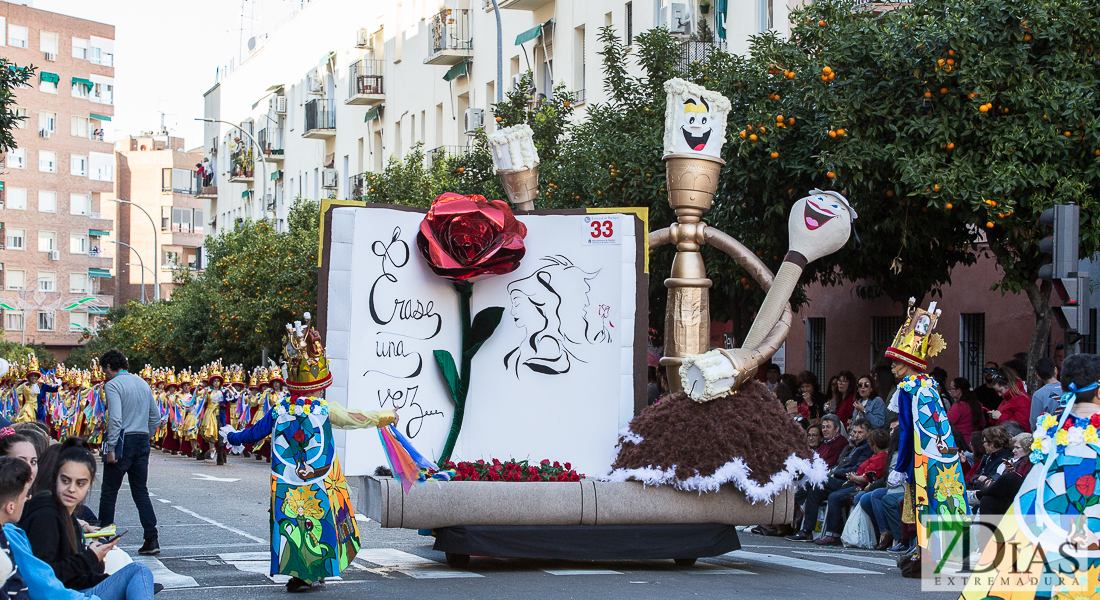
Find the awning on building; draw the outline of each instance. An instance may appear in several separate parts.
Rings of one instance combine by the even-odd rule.
[[[270,179],[274,181],[282,178],[282,170],[275,170],[272,174]]]
[[[94,268],[88,268],[88,277],[112,277],[108,269]]]
[[[443,78],[444,80],[449,82],[460,76],[467,75],[467,66],[469,61],[464,61],[451,67],[446,73]]]
[[[100,315],[108,313],[109,309],[108,307],[100,307],[92,306],[87,308],[87,313],[91,315],[92,314]]]
[[[243,191],[241,195],[242,198],[250,198],[251,196],[252,191],[253,190],[250,189]]]
[[[526,42],[530,41],[539,37],[542,28],[542,24],[540,24],[519,34],[516,39],[515,45],[521,45]]]
[[[79,84],[84,85],[89,92],[91,91],[94,85],[92,81],[88,79],[73,77],[72,80],[72,84],[75,85]]]
[[[0,191],[3,191],[4,189],[4,182],[2,181],[0,181]]]
[[[276,84],[271,86],[265,91],[269,92],[277,90],[282,88],[285,87],[285,84]]]
[[[59,75],[50,72],[40,71],[40,80],[42,81],[54,83],[59,83],[60,79]]]
[[[336,51],[331,51],[326,53],[319,62],[319,67],[324,68],[328,63],[334,59],[336,55]]]
[[[89,229],[89,236],[103,237],[111,235],[106,231],[94,229]]]
[[[111,117],[109,116],[105,116],[93,113],[92,113],[88,116],[92,119],[103,121],[111,121]]]
[[[383,114],[383,104],[378,104],[366,112],[364,118],[364,122],[368,122],[376,118],[381,118]]]

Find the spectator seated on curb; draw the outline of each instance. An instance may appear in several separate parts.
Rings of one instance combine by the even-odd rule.
[[[846,474],[848,485],[828,495],[823,536],[814,543],[821,545],[836,546],[841,544],[841,531],[843,527],[843,508],[852,505],[854,496],[863,488],[884,477],[887,464],[887,449],[889,442],[889,436],[884,429],[874,429],[867,434],[867,441],[872,453],[871,457],[861,463],[855,472]]]
[[[886,427],[887,415],[887,406],[876,390],[873,378],[869,374],[860,377],[856,386],[856,397],[853,405],[855,418],[866,418],[874,429]]]
[[[986,428],[982,433],[985,454],[978,466],[978,472],[971,483],[974,489],[979,490],[992,484],[1005,470],[1007,464],[1013,457],[1012,444],[1012,439],[1001,425]]]
[[[806,490],[805,503],[800,530],[786,539],[793,541],[811,541],[820,506],[826,502],[830,494],[850,485],[847,475],[856,472],[864,461],[872,456],[871,448],[865,438],[868,432],[869,423],[866,419],[856,420],[851,430],[849,444],[844,450],[836,466],[831,469],[829,477],[823,487]],[[796,505],[799,501],[798,493],[796,494]]]
[[[874,549],[881,550],[887,550],[893,543],[894,538],[893,529],[900,529],[900,520],[897,527],[891,527],[891,523],[886,514],[883,503],[884,497],[895,488],[899,491],[904,491],[902,486],[889,486],[888,477],[880,477],[864,488],[863,492],[857,493],[853,501],[860,505],[865,514],[871,516],[876,530],[878,542]],[[896,419],[892,423],[888,447],[886,453],[888,457],[888,472],[895,469],[898,458],[898,448],[900,441],[900,435]],[[900,533],[897,539],[901,539]]]
[[[1017,495],[1025,477],[1033,466],[1029,458],[1033,436],[1028,433],[1021,433],[1013,438],[1012,458],[1005,463],[1002,473],[991,482],[983,488],[976,491],[975,496],[978,501],[980,515],[1001,515],[1005,514]]]

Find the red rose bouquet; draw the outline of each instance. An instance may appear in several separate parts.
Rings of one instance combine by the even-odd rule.
[[[490,307],[482,310],[471,319],[471,300],[474,281],[495,275],[506,274],[516,270],[525,252],[523,240],[527,233],[525,225],[516,220],[509,205],[501,200],[487,200],[479,195],[465,196],[453,193],[444,193],[436,198],[421,224],[417,237],[417,247],[433,272],[452,281],[460,297],[461,339],[462,348],[461,367],[457,369],[454,358],[447,350],[435,350],[434,356],[447,383],[455,408],[451,429],[440,457],[441,461],[449,459],[460,431],[469,385],[469,372],[472,358],[498,326],[503,314],[504,307]]]
[[[527,460],[519,461],[512,459],[502,462],[496,458],[488,462],[484,461],[453,463],[449,461],[443,461],[439,464],[440,469],[454,472],[451,481],[494,481],[517,482],[538,482],[542,481],[557,482],[577,482],[586,477],[582,474],[578,474],[568,462],[562,464],[557,461],[542,460],[538,465],[532,465]]]

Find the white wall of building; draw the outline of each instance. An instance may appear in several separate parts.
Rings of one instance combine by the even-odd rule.
[[[464,134],[464,109],[485,108],[487,129],[494,128],[489,106],[496,102],[496,19],[487,0],[413,0],[378,2],[347,0],[319,0],[312,3],[261,42],[252,55],[205,94],[205,117],[237,124],[251,121],[254,134],[267,127],[269,139],[281,140],[285,158],[281,163],[255,163],[253,182],[229,183],[229,135],[237,135],[232,124],[206,123],[204,151],[217,165],[217,197],[207,197],[206,213],[212,233],[240,218],[274,217],[284,223],[293,198],[349,197],[349,178],[358,173],[377,170],[392,156],[402,157],[415,143],[423,143],[425,151],[440,147],[466,147],[471,139]],[[584,91],[584,102],[577,102],[577,116],[582,119],[589,104],[605,101],[598,29],[611,23],[621,37],[626,37],[628,15],[633,36],[656,26],[667,0],[501,0],[503,87],[510,88],[512,76],[532,68],[538,94],[562,82],[570,92]],[[433,17],[448,8],[456,16],[468,9],[471,48],[467,75],[443,81],[451,65],[424,63],[431,53]],[[770,5],[773,24],[787,28],[788,8],[784,0],[729,0],[726,13],[727,41],[730,51],[746,52],[749,36],[760,32]],[[352,84],[348,68],[359,59],[381,60],[384,92],[382,118],[363,122],[371,106],[346,104]],[[325,96],[335,103],[336,135],[325,139],[303,138],[306,102],[322,97],[309,93],[309,78],[317,73],[323,76]],[[518,46],[514,43],[519,34],[553,19],[552,33]],[[336,189],[320,187],[327,157],[338,172]],[[280,92],[288,98],[286,115],[278,115],[268,107],[271,98]],[[693,21],[699,16],[699,0],[682,0]],[[362,29],[374,48],[356,47]],[[261,189],[272,197],[273,212],[266,212]],[[282,170],[282,179],[271,181],[271,172]],[[710,0],[712,20],[719,0]],[[553,60],[547,68],[547,53]]]

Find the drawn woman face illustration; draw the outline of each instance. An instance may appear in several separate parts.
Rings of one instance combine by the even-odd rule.
[[[540,314],[535,303],[535,299],[523,292],[517,289],[513,289],[510,293],[510,313],[513,318],[516,327],[531,330],[536,330],[545,324],[545,319]]]
[[[914,327],[914,332],[922,336],[927,335],[930,328],[930,319],[927,315],[921,314],[918,318],[916,323]]]

